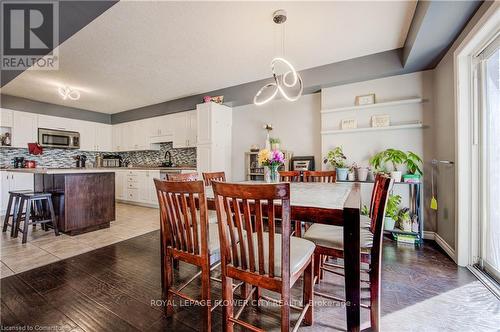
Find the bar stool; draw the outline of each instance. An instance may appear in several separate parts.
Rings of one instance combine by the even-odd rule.
[[[25,193],[29,193],[33,191],[27,190],[19,190],[15,191],[9,191],[9,198],[3,225],[2,232],[6,232],[8,227],[11,226],[11,230],[10,233],[11,237],[14,237],[16,227],[15,223],[17,219],[17,214],[19,210],[19,207],[21,199],[21,194]],[[9,221],[10,217],[12,217],[12,221],[10,224]]]
[[[19,231],[23,234],[22,244],[27,243],[27,237],[30,225],[34,225],[41,224],[44,230],[48,230],[49,223],[54,230],[55,235],[59,237],[59,233],[55,214],[52,202],[52,193],[36,192],[27,192],[19,194],[20,201],[16,221],[14,222],[15,226],[15,231],[13,237],[17,237]],[[25,215],[24,220],[22,217],[22,212],[26,205],[24,215]],[[23,227],[20,227],[23,220]],[[45,202],[47,207],[43,207]]]

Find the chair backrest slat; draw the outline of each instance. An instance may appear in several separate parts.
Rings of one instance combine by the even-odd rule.
[[[303,176],[304,182],[316,182],[331,183],[336,182],[336,171],[304,171]]]
[[[214,181],[226,182],[225,174],[226,173],[222,171],[220,172],[206,172],[202,173],[202,174],[204,181],[205,186],[211,186],[211,182]]]
[[[300,176],[301,178],[300,171],[279,171],[280,179],[280,181],[285,182],[300,182]]]
[[[168,248],[198,256],[209,255],[208,246],[209,240],[207,207],[203,181],[185,181],[181,182],[165,181],[154,179],[160,208],[160,212],[162,239]],[[197,210],[197,201],[199,208],[199,214]]]
[[[290,207],[289,203],[290,197],[289,183],[269,184],[233,184],[214,181],[212,183],[219,222],[219,230],[222,258],[222,269],[229,265],[238,269],[262,275],[267,271],[269,278],[274,278],[278,272],[274,270],[276,259],[280,259],[282,268],[281,275],[289,275],[289,252]],[[281,243],[275,243],[276,225],[276,219],[281,219],[281,227],[282,239]],[[234,245],[230,236],[233,231],[237,231],[240,242],[238,246]],[[253,205],[255,214],[255,236],[253,232],[251,221],[251,204]],[[264,214],[267,218],[268,228],[268,238],[264,239],[264,226],[263,218]],[[279,257],[275,257],[276,244],[280,246],[283,254]],[[281,217],[276,215],[278,200],[281,206]],[[264,247],[268,248],[268,257],[265,257]],[[227,218],[222,218],[225,211]],[[257,238],[257,243],[252,242]],[[258,256],[258,262],[254,259]],[[229,199],[232,204],[228,203]],[[268,243],[264,243],[267,239]]]

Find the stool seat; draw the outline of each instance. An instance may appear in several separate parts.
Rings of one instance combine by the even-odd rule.
[[[34,199],[41,198],[47,198],[52,196],[52,194],[51,193],[43,192],[35,192],[31,191],[31,192],[22,193],[18,194],[22,197]]]
[[[33,191],[31,190],[12,190],[14,191],[9,191],[9,194],[12,195],[20,195],[29,193],[33,193]]]

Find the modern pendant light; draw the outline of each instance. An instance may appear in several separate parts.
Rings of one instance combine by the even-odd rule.
[[[279,92],[285,99],[292,102],[297,100],[301,97],[303,90],[303,83],[300,76],[290,62],[282,57],[274,57],[271,62],[271,71],[273,76],[274,82],[267,84],[260,89],[254,97],[254,105],[262,105],[274,99]],[[273,22],[282,26],[282,54],[284,54],[285,35],[284,24],[287,18],[286,11],[284,10],[276,10],[273,15]],[[272,89],[268,97],[263,99],[261,97],[262,94],[270,89]],[[286,68],[281,74],[278,67],[282,67]],[[298,91],[293,94],[294,89]]]

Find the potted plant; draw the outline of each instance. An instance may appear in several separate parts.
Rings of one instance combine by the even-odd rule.
[[[422,165],[422,161],[421,157],[414,153],[415,152],[407,151],[405,163],[407,170],[408,174],[404,175],[403,178],[405,182],[419,182],[420,178],[423,173],[419,165]]]
[[[412,222],[409,210],[408,208],[405,208],[400,210],[398,215],[399,217],[399,228],[406,232],[411,232],[412,230]]]
[[[259,164],[268,168],[268,172],[265,174],[265,178],[266,182],[279,182],[279,178],[278,169],[280,166],[284,164],[284,155],[281,151],[277,150],[270,151],[267,149],[261,149],[258,154],[258,160]]]
[[[394,229],[395,222],[398,217],[399,207],[400,202],[401,204],[401,196],[399,195],[390,195],[388,200],[387,202],[385,219],[384,220],[384,229],[389,231]]]
[[[385,151],[381,151],[372,156],[369,160],[369,164],[373,167],[373,171],[374,173],[378,173],[383,172],[381,173],[386,173],[385,162],[384,157],[385,159]]]
[[[387,149],[384,154],[385,156],[384,160],[391,163],[393,167],[392,171],[390,173],[392,180],[393,178],[395,182],[401,182],[402,174],[402,173],[398,168],[398,166],[403,165],[406,161],[407,157],[406,153],[400,150],[394,149]]]
[[[355,171],[357,168],[356,162],[355,164],[354,162],[349,168],[347,180],[348,178],[348,181],[355,181],[356,179],[355,175]]]
[[[368,175],[370,169],[369,167],[365,167],[359,166],[361,167],[356,167],[356,176],[358,181],[367,181]]]
[[[347,167],[346,158],[342,150],[342,147],[337,147],[328,152],[324,160],[325,164],[329,163],[336,171],[336,175],[338,180],[343,180],[344,182],[347,178],[349,169]]]
[[[280,148],[280,139],[278,138],[271,138],[270,137],[269,142],[270,140],[271,150],[279,150]]]

